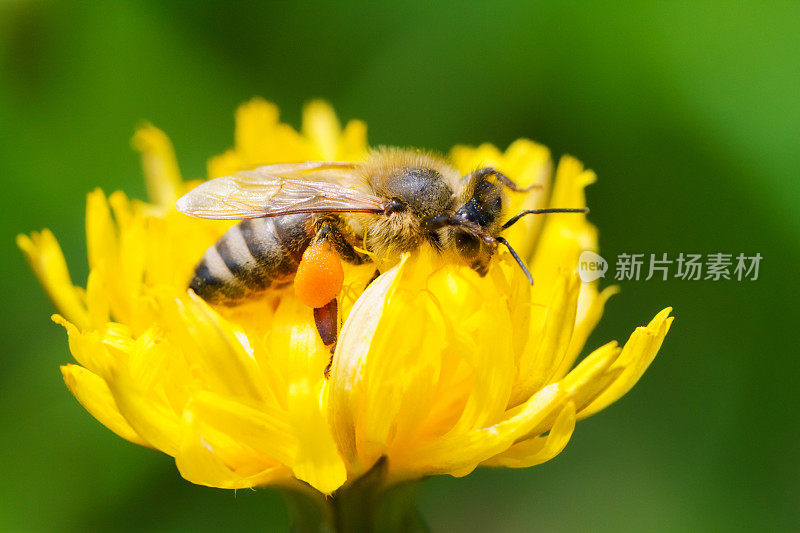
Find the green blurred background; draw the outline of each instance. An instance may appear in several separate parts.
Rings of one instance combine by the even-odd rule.
[[[52,309],[14,244],[15,234],[48,227],[57,233],[77,281],[85,281],[84,194],[96,186],[145,196],[138,159],[128,143],[135,125],[147,118],[172,136],[185,177],[203,177],[207,157],[231,146],[235,106],[257,94],[278,103],[288,121],[297,125],[302,104],[313,96],[330,99],[343,119],[366,119],[373,144],[411,145],[446,150],[453,144],[490,141],[504,147],[517,137],[530,137],[551,147],[554,154],[573,153],[598,172],[600,181],[589,190],[590,217],[601,229],[601,254],[612,259],[619,253],[742,252],[764,256],[758,281],[624,281],[589,346],[627,335],[665,305],[674,305],[677,320],[657,360],[637,387],[613,408],[579,424],[568,448],[551,463],[525,470],[480,470],[463,479],[441,477],[426,481],[420,498],[424,513],[435,531],[676,531],[795,530],[800,528],[800,453],[798,363],[800,227],[796,205],[800,199],[800,3],[515,3],[357,4],[99,2],[75,4],[5,0],[0,6],[0,242],[3,254],[0,375],[0,531],[142,530],[175,531],[281,530],[289,523],[280,496],[272,490],[231,492],[194,486],[180,478],[170,457],[122,441],[86,414],[64,387],[57,366],[70,360],[63,331],[48,320]]]

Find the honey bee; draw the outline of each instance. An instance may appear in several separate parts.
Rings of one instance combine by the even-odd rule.
[[[302,301],[313,308],[317,329],[324,344],[335,347],[337,332],[337,296],[343,283],[342,260],[352,264],[363,264],[377,258],[380,262],[390,261],[425,244],[463,260],[481,275],[485,275],[498,245],[506,246],[532,284],[532,278],[523,261],[500,233],[527,214],[562,212],[586,212],[586,209],[556,208],[523,211],[503,223],[502,216],[509,202],[504,189],[522,193],[532,188],[521,188],[494,167],[481,168],[463,176],[440,155],[390,148],[374,151],[363,162],[319,161],[268,165],[211,180],[200,185],[179,199],[175,207],[181,212],[194,217],[243,221],[229,229],[205,254],[196,267],[188,287],[211,304],[235,305],[267,291],[291,284]]]

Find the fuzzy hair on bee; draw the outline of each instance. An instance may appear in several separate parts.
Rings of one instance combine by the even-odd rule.
[[[431,152],[414,151],[395,148],[381,148],[371,153],[364,163],[355,168],[361,183],[378,196],[390,200],[389,212],[383,216],[363,215],[359,216],[366,231],[366,242],[369,249],[383,259],[393,263],[399,254],[415,250],[428,240],[435,248],[440,248],[440,241],[425,222],[437,216],[454,213],[461,176],[445,159]]]

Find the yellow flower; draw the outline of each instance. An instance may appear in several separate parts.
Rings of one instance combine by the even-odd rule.
[[[572,368],[614,288],[599,292],[595,283],[581,284],[574,271],[580,251],[597,249],[596,229],[581,215],[568,214],[528,217],[507,232],[508,238],[528,261],[536,282],[532,288],[507,254],[500,254],[485,278],[426,249],[405,257],[368,286],[372,267],[348,267],[341,299],[344,321],[329,381],[322,375],[330,356],[315,330],[312,314],[289,290],[231,309],[214,309],[186,289],[194,264],[230,224],[188,218],[174,210],[174,199],[197,184],[182,182],[170,142],[162,132],[149,125],[137,130],[133,144],[142,153],[151,204],[129,199],[119,191],[107,197],[98,189],[87,196],[87,238],[90,273],[85,290],[72,284],[59,244],[47,229],[17,240],[58,310],[53,319],[67,329],[70,350],[77,363],[61,367],[68,388],[92,415],[122,438],[173,455],[182,476],[194,483],[230,489],[304,481],[325,495],[358,478],[384,457],[392,481],[437,474],[465,475],[479,465],[525,467],[549,460],[565,447],[577,420],[599,411],[625,394],[638,380],[656,354],[672,321],[666,308],[645,327],[637,328],[622,348],[612,341],[592,352]],[[365,124],[352,120],[342,129],[329,105],[314,101],[305,108],[301,133],[280,122],[275,105],[255,99],[237,110],[235,148],[209,160],[210,178],[266,163],[323,159],[358,160],[368,153]],[[513,196],[513,209],[550,206],[584,207],[584,188],[596,178],[576,160],[565,156],[558,164],[551,188],[551,159],[547,148],[521,139],[502,152],[491,145],[454,148],[449,157],[463,173],[483,165],[494,165],[523,185],[538,183],[543,188]]]

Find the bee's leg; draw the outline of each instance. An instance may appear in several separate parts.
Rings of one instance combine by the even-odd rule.
[[[330,372],[333,362],[333,356],[335,349],[338,336],[338,306],[337,299],[333,298],[329,303],[322,307],[318,308],[314,308],[313,312],[316,326],[322,340],[325,345],[330,347],[330,351],[331,355],[328,363],[324,371],[324,375],[327,380],[330,376]]]
[[[335,347],[338,335],[338,306],[337,299],[333,298],[330,302],[321,307],[312,309],[317,329],[321,339],[325,345]]]
[[[367,287],[378,278],[381,274],[380,270],[376,268],[372,276],[368,282],[367,283]]]
[[[495,176],[498,182],[514,192],[527,192],[533,189],[540,188],[543,186],[539,184],[534,184],[523,188],[518,186],[515,182],[493,167],[485,167],[476,170],[467,175],[463,178],[466,183],[473,186],[477,183],[485,179],[490,176]]]
[[[327,215],[317,220],[317,232],[313,242],[325,241],[333,247],[344,261],[352,264],[359,265],[369,262],[371,259],[368,255],[356,250],[359,239],[347,225],[341,217],[334,215]]]
[[[361,264],[369,260],[368,256],[357,251],[352,243],[356,238],[339,217],[327,216],[318,220],[316,234],[312,245],[322,243],[329,245],[343,260],[356,264]],[[329,362],[324,371],[325,379],[329,378],[338,336],[339,323],[338,318],[338,303],[335,297],[324,305],[313,309],[315,323],[320,337],[324,344],[330,348],[331,356]]]
[[[331,347],[331,353],[329,361],[324,370],[323,374],[325,379],[330,379],[330,375],[334,359],[335,345]]]

